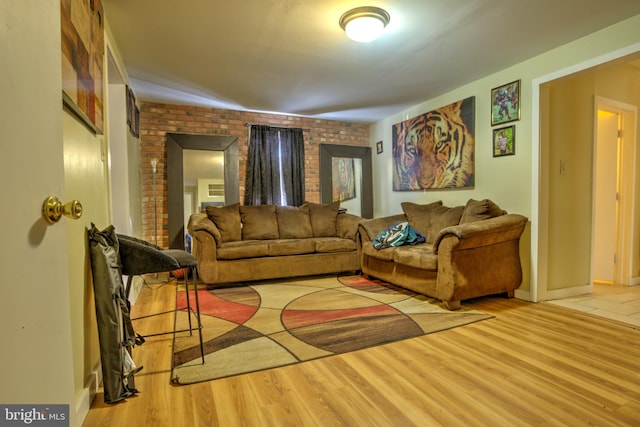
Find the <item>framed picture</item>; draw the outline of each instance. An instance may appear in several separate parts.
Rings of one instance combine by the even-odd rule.
[[[491,90],[491,126],[493,126],[509,122],[519,120],[520,118],[520,85],[521,81],[519,80],[497,87]]]
[[[132,122],[133,113],[132,110],[132,95],[133,93],[131,89],[126,84],[125,88],[126,94],[126,122],[130,129],[131,128]]]
[[[134,137],[139,137],[140,131],[139,133],[140,125],[140,112],[137,106],[134,106],[133,122],[131,127],[131,131]]]
[[[377,154],[381,154],[383,151],[383,143],[384,142],[380,141],[376,143],[376,146]]]
[[[133,131],[134,122],[135,118],[136,101],[134,92],[133,92],[132,88],[127,88],[127,124],[132,131]]]
[[[395,124],[392,128],[393,191],[407,191],[475,187],[475,97],[472,96]]]
[[[493,130],[493,157],[500,157],[515,154],[515,125],[509,126]]]

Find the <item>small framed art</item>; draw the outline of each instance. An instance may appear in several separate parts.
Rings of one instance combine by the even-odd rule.
[[[491,91],[491,126],[493,126],[509,122],[519,120],[520,118],[520,80],[519,80],[494,88]]]
[[[515,125],[509,126],[493,130],[493,157],[498,157],[510,155],[515,155]]]
[[[377,154],[381,154],[383,151],[383,143],[384,142],[380,141],[376,143],[376,148]]]

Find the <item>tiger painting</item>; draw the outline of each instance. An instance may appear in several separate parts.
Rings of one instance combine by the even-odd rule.
[[[393,125],[393,191],[413,190],[469,187],[474,185],[474,132],[475,98],[471,97],[464,100],[453,103],[441,108]]]

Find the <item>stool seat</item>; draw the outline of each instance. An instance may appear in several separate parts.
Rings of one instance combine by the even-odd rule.
[[[188,268],[197,266],[197,259],[192,255],[186,251],[173,249],[170,249],[162,251],[167,255],[175,259],[181,268]]]
[[[193,291],[195,295],[195,313],[199,335],[200,350],[203,364],[204,364],[204,351],[197,284],[197,260],[194,256],[183,250],[173,249],[166,250],[149,242],[128,235],[117,234],[122,274],[128,276],[126,288],[126,297],[129,298],[133,276],[146,274],[175,271],[180,269],[191,270]],[[146,336],[153,336],[188,331],[192,334],[191,312],[192,312],[189,295],[189,284],[188,271],[184,271],[187,308],[187,313],[189,317],[189,329],[152,334]],[[136,319],[174,312],[181,311],[180,307],[176,309],[140,317]]]

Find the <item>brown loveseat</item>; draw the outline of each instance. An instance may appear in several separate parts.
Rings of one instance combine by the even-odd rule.
[[[361,260],[361,268],[363,273],[441,300],[451,310],[459,309],[461,300],[493,294],[506,293],[508,297],[513,297],[515,289],[521,285],[522,277],[519,250],[519,240],[527,222],[527,217],[515,214],[508,214],[489,200],[469,200],[466,205],[450,208],[439,202],[422,205],[411,203],[402,203],[403,214],[379,218],[363,220],[359,228]],[[387,227],[405,220],[425,237],[426,242],[418,245],[393,247],[377,250],[372,243],[376,235]]]
[[[191,215],[188,228],[194,240],[194,249],[198,264],[199,277],[207,284],[227,283],[355,271],[360,270],[360,258],[357,251],[356,236],[361,217],[345,213],[339,213],[339,203],[327,204],[306,203],[300,207],[267,205],[259,206],[241,206],[237,204],[221,207],[207,207],[205,213]]]

